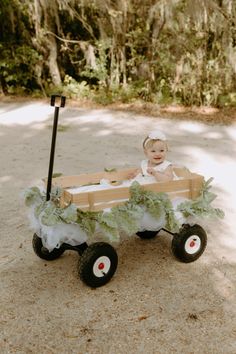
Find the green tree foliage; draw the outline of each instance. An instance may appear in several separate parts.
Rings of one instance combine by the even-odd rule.
[[[0,6],[0,80],[3,92],[7,94],[13,90],[13,88],[18,87],[22,90],[32,89],[37,87],[37,85],[34,74],[34,66],[40,58],[39,53],[33,48],[30,40],[31,30],[27,13],[24,10],[24,6],[20,7],[20,3],[18,1],[2,0]]]
[[[37,90],[46,94],[56,86],[70,96],[77,97],[91,95],[101,102],[105,103],[116,100],[129,101],[135,98],[162,103],[175,101],[189,105],[219,105],[236,104],[236,89],[235,85],[236,61],[236,2],[232,0],[145,0],[123,0],[119,1],[107,0],[1,0],[0,7],[0,78],[2,90],[5,94],[13,92],[32,92]]]

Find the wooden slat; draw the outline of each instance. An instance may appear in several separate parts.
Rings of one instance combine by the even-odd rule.
[[[118,200],[114,201],[115,200],[101,203],[95,203],[93,206],[92,211],[99,211],[107,208],[111,208],[117,205],[122,205],[127,200]],[[190,192],[188,191],[182,191],[184,192],[179,192],[168,194],[170,199],[173,199],[177,197],[183,197],[189,199],[190,195]],[[87,207],[86,210],[88,210]],[[89,210],[91,210],[90,208]],[[83,209],[84,211],[84,208]]]
[[[129,175],[138,169],[134,168],[130,168],[128,169],[122,169],[117,171],[111,172],[104,172],[104,176],[103,177],[104,179],[108,179],[110,181],[120,181],[127,180]]]
[[[191,193],[190,198],[193,199],[194,199],[199,196],[201,190],[203,185],[204,179],[204,177],[196,174],[194,174],[193,178],[191,180]]]
[[[191,184],[190,179],[184,179],[186,180],[181,180],[166,182],[148,184],[142,185],[143,189],[160,193],[160,192],[169,193],[174,192],[189,191]],[[93,195],[94,201],[94,203],[105,202],[107,202],[113,200],[122,199],[126,199],[130,198],[130,196],[129,187],[119,187],[121,188],[112,189],[112,188],[108,189],[89,192],[88,193]],[[76,195],[75,193],[74,196]]]
[[[81,208],[89,208],[89,210],[102,210],[103,208],[107,208],[118,204],[122,204],[126,200],[130,198],[129,188],[125,186],[122,190],[118,189],[114,190],[108,189],[110,190],[96,191],[87,193],[83,193],[88,195],[88,200],[83,198],[83,199],[79,198],[82,193],[78,195],[71,195],[71,201]],[[164,190],[164,192],[168,194],[169,198],[172,199],[176,197],[180,197],[191,198],[192,193],[189,188],[183,189],[177,189],[171,188],[168,192]],[[160,189],[156,190],[156,188],[150,188],[147,190],[151,190],[156,192],[160,192]]]
[[[115,207],[115,206],[124,204],[125,201],[110,201],[112,202],[107,202],[96,204],[94,205],[92,210],[90,211],[99,211],[103,210],[107,208],[110,208]]]
[[[131,168],[127,169],[122,169],[117,171],[109,172],[104,172],[106,171],[101,172],[86,174],[77,175],[71,176],[63,176],[51,179],[54,186],[59,186],[63,188],[70,188],[79,186],[87,184],[93,184],[99,183],[101,179],[106,179],[110,181],[121,181],[127,179],[130,174],[136,170],[136,168]],[[183,167],[174,167],[174,170],[178,177],[182,177],[189,178],[196,174],[190,172],[187,168]],[[44,179],[44,182],[47,183],[47,179]]]
[[[54,177],[52,181],[54,186],[59,186],[63,188],[70,188],[79,186],[87,184],[93,184],[99,183],[101,179],[106,179],[110,181],[121,181],[127,179],[130,174],[136,170],[134,167],[129,169],[125,169],[112,172],[104,172],[106,171],[96,173],[88,174],[84,174],[72,176],[63,176],[55,178]],[[176,174],[180,177],[191,178],[198,175],[194,173],[191,173],[188,169],[184,168],[179,168],[175,167],[174,170]],[[44,182],[46,183],[47,181],[45,178]]]
[[[165,193],[170,192],[172,192],[180,190],[185,190],[190,188],[190,179],[181,179],[183,180],[178,180],[166,182],[161,182],[143,185],[144,190],[148,190],[160,193],[161,192]]]
[[[71,198],[72,202],[78,205],[89,205],[89,193],[86,192],[86,193],[71,194],[67,191],[68,195],[70,194]]]
[[[88,193],[93,195],[93,203],[97,203],[113,201],[121,199],[129,199],[130,197],[129,187],[120,187],[122,188],[113,189],[109,189],[97,191],[90,192]]]
[[[106,171],[96,173],[88,174],[84,174],[72,176],[63,176],[55,178],[53,178],[52,183],[54,186],[58,186],[63,188],[76,187],[88,184],[94,184],[99,183],[101,179],[106,179],[110,181],[120,181],[128,179],[129,174],[135,171],[137,169],[133,168],[110,172],[104,172]]]
[[[124,203],[124,200],[128,200],[130,197],[129,187],[111,188],[109,189],[71,194],[68,190],[63,192],[61,199],[61,205],[66,205],[71,202],[74,203],[83,210],[100,210]],[[172,200],[175,197],[185,197],[190,199],[198,197],[204,180],[203,176],[193,173],[186,169],[179,168],[174,171],[178,175],[186,178],[167,182],[159,182],[150,184],[142,185],[142,188],[159,193],[162,192],[167,193]],[[127,179],[128,174],[134,171],[134,169],[126,169],[115,172],[102,172],[94,174],[88,174],[76,176],[72,176],[60,177],[53,179],[54,185],[58,185],[65,188],[84,183],[88,184],[90,180],[92,183],[96,183],[103,178],[109,179],[111,181],[115,180],[117,181]]]
[[[117,200],[109,201],[101,203],[95,203],[93,206],[92,211],[98,211],[103,210],[107,208],[111,208],[117,205],[121,205],[125,203],[128,199],[126,200]],[[189,200],[190,195],[190,191],[182,191],[184,192],[179,191],[181,192],[176,192],[169,194],[168,194],[170,199],[172,199],[177,197],[181,197],[188,198]]]
[[[175,173],[178,177],[191,178],[192,173],[185,167],[175,167],[174,165],[173,169]]]

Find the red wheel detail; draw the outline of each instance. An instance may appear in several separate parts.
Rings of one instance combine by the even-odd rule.
[[[185,251],[189,254],[193,254],[198,252],[201,248],[201,240],[199,236],[195,235],[192,235],[186,240],[185,245]]]
[[[104,263],[100,263],[98,267],[100,270],[104,269],[104,265],[105,267]]]
[[[193,240],[192,242],[191,240],[190,247],[194,247],[195,245],[195,241]]]
[[[111,265],[111,261],[109,257],[106,256],[102,256],[98,258],[97,259],[94,263],[93,268],[93,272],[96,277],[103,277],[109,272]]]

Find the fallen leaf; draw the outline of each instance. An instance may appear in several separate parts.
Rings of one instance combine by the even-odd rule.
[[[137,319],[140,321],[147,319],[149,316],[145,315],[141,316]]]

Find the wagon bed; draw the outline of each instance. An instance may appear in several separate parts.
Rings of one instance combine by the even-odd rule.
[[[71,203],[73,203],[78,206],[81,210],[88,211],[97,211],[112,207],[117,205],[122,204],[130,198],[130,186],[121,186],[122,181],[127,180],[129,175],[137,169],[131,168],[129,169],[122,169],[117,171],[107,172],[101,172],[89,174],[85,174],[70,176],[64,176],[53,178],[52,185],[62,188],[62,194],[60,200],[60,206],[64,207]],[[196,173],[192,173],[186,167],[174,167],[174,172],[180,179],[166,182],[159,182],[144,184],[141,186],[146,190],[157,192],[163,192],[167,193],[170,199],[178,197],[182,197],[190,199],[194,199],[199,196],[204,181],[204,177]],[[74,192],[75,188],[88,185],[94,185],[99,184],[102,179],[108,180],[112,185],[102,190]]]

